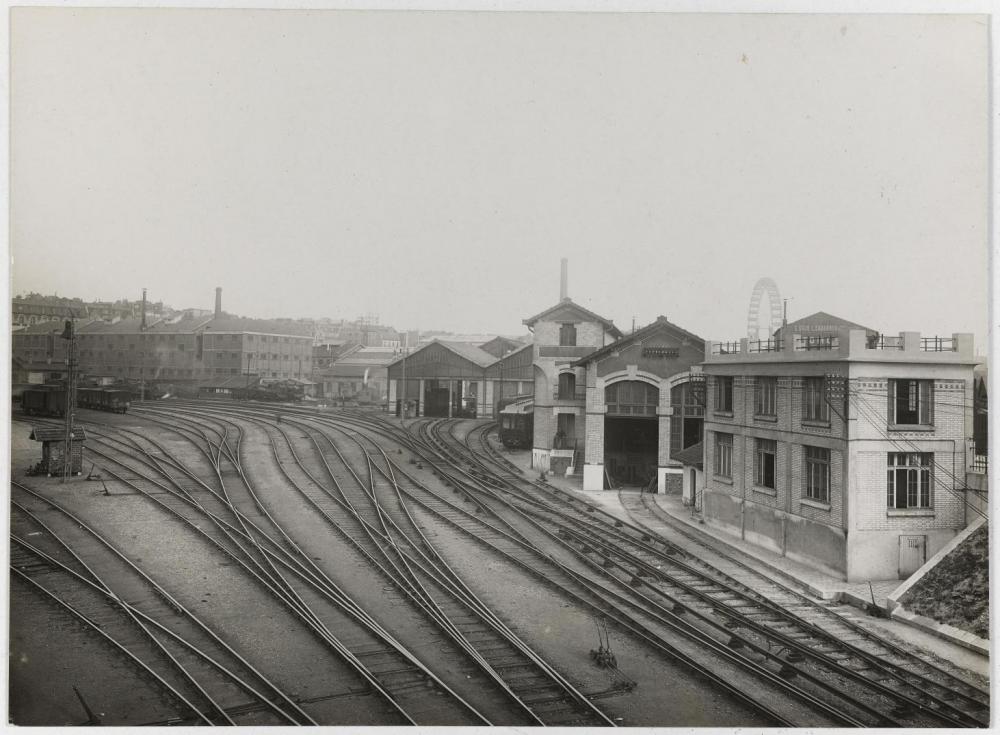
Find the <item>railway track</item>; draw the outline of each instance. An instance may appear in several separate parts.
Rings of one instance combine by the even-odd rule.
[[[586,503],[572,502],[542,483],[521,482],[520,488],[504,478],[507,495],[498,499],[496,481],[478,490],[532,517],[535,523],[559,530],[559,537],[583,556],[597,553],[608,576],[649,592],[683,615],[696,617],[701,629],[712,629],[732,647],[754,651],[777,666],[780,676],[809,679],[818,687],[826,687],[876,719],[872,724],[900,726],[984,726],[988,721],[988,695],[937,670],[930,671],[926,662],[890,645],[875,651],[851,644],[875,638],[868,632],[859,640],[857,630],[847,639],[806,618],[802,611],[804,596],[769,601],[746,585],[720,574],[711,566],[693,561],[683,550],[648,530],[631,528]],[[469,450],[468,443],[455,438],[453,428],[437,433],[434,442],[445,455],[454,458],[461,449]],[[813,602],[807,609],[830,616],[836,615]],[[538,492],[548,497],[543,503],[537,499]]]
[[[367,473],[361,475],[330,438],[317,429],[288,419],[281,424],[264,421],[275,457],[286,479],[328,520],[353,541],[383,573],[418,604],[435,622],[495,680],[536,724],[561,725],[614,725],[589,700],[546,664],[542,658],[514,636],[463,584],[409,517],[409,533],[382,507],[376,490],[377,474],[373,470],[371,456],[354,437],[355,463],[367,464]],[[308,463],[294,450],[287,427],[311,432],[313,462]],[[320,446],[321,441],[337,456],[338,470],[331,466]],[[398,520],[407,517],[401,505],[390,514]],[[332,490],[318,479],[324,473],[332,482]],[[297,466],[303,476],[292,477],[292,466]],[[380,459],[389,466],[388,458],[383,452]]]
[[[311,633],[359,674],[368,687],[390,705],[400,723],[487,722],[473,707],[443,684],[420,660],[397,641],[314,565],[266,514],[258,498],[233,499],[228,492],[214,489],[178,463],[169,461],[171,454],[148,437],[133,436],[127,447],[109,447],[107,437],[95,429],[93,438],[103,446],[89,448],[101,461],[107,474],[142,494],[211,544],[296,617]],[[217,481],[223,487],[221,465],[236,458],[241,437],[216,432],[215,442],[205,430],[206,458],[218,464]],[[198,497],[186,490],[178,478],[165,471],[165,464],[201,488]],[[241,466],[234,466],[239,477],[246,478]]]
[[[622,521],[574,495],[531,480],[489,444],[490,425],[451,420],[413,420],[405,430],[371,413],[345,411],[322,415],[306,410],[270,407],[199,404],[139,407],[136,413],[195,444],[217,479],[204,488],[179,469],[164,448],[133,437],[131,450],[176,483],[179,494],[214,494],[221,507],[200,511],[203,517],[224,519],[261,576],[277,586],[302,577],[323,588],[322,573],[311,569],[300,551],[283,558],[294,542],[267,513],[240,456],[247,431],[255,432],[254,447],[266,442],[285,482],[362,558],[382,575],[491,681],[528,720],[537,724],[608,724],[602,712],[503,623],[452,568],[425,531],[447,526],[488,552],[511,563],[580,607],[730,693],[782,725],[803,724],[802,719],[768,706],[779,697],[791,698],[810,724],[913,727],[982,725],[988,721],[988,695],[898,647],[886,646],[869,631],[833,627],[843,617],[808,598],[780,590],[754,591],[761,586],[746,569],[735,575],[739,560],[705,559],[660,518],[650,525],[656,509],[631,506],[632,521]],[[235,500],[226,496],[226,477],[245,493]],[[435,474],[433,487],[420,478]]]
[[[233,718],[242,717],[245,724],[317,724],[292,698],[230,647],[208,625],[134,564],[103,535],[64,507],[17,482],[12,482],[11,569],[13,575],[78,619],[128,659],[145,675],[161,686],[186,711],[181,721],[205,724],[238,724]],[[41,518],[37,510],[55,510],[64,521],[62,532]],[[97,562],[86,562],[74,547],[86,547],[105,571],[103,575],[96,571]]]

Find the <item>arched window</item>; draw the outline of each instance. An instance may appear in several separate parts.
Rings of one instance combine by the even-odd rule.
[[[645,416],[655,416],[659,398],[659,391],[657,387],[640,381],[621,381],[605,388],[605,400],[608,415]]]
[[[574,399],[576,387],[575,383],[576,377],[574,373],[559,373],[558,380],[558,399]]]

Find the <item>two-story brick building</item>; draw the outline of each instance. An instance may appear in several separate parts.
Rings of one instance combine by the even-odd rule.
[[[533,373],[534,406],[533,410],[534,436],[531,467],[559,473],[579,472],[586,421],[586,368],[575,364],[577,360],[619,339],[623,334],[611,321],[575,303],[564,294],[557,304],[522,321],[533,334],[531,361]]]
[[[704,356],[704,340],[662,317],[629,335],[623,335],[613,323],[564,297],[556,306],[523,321],[534,333],[534,430],[532,467],[557,473],[583,473],[583,489],[596,490],[620,484],[645,486],[655,482],[658,491],[680,490],[681,469],[670,455],[701,441],[704,406],[703,382],[696,366]]]
[[[974,352],[971,334],[956,334],[949,338],[927,338],[908,332],[895,337],[880,337],[864,329],[843,329],[837,335],[803,336],[788,329],[783,336],[767,341],[707,344],[705,353],[706,399],[703,511],[706,522],[792,558],[854,581],[907,577],[973,519],[965,497],[966,438],[971,436]]]

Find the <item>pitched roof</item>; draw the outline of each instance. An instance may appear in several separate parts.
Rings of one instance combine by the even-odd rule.
[[[460,342],[448,342],[436,339],[405,355],[409,357],[434,345],[439,345],[481,368],[486,368],[497,361],[496,357],[476,346]],[[403,355],[400,355],[385,366],[390,367],[403,361]]]
[[[313,331],[310,325],[284,320],[271,320],[242,318],[223,314],[222,316],[211,318],[204,328],[214,332],[251,332],[291,336],[312,337]]]
[[[498,336],[488,341],[479,345],[480,348],[498,358],[502,357],[505,353],[522,348],[525,343],[521,341],[502,336]]]
[[[17,330],[14,334],[45,334],[55,332],[61,333],[65,325],[65,319],[58,319],[32,324]],[[74,325],[74,329],[78,331],[94,322],[91,320],[78,320]]]
[[[776,330],[776,334],[780,334],[786,328],[790,333],[805,332],[835,332],[841,329],[862,329],[873,334],[877,331],[870,328],[821,311],[788,323],[785,327]]]
[[[691,446],[678,452],[671,454],[671,460],[675,460],[683,464],[696,467],[700,469],[703,468],[703,442],[699,442]]]
[[[589,320],[597,322],[603,325],[617,337],[621,337],[623,333],[609,320],[575,303],[568,296],[556,304],[529,318],[525,319],[521,322],[530,328],[536,323],[545,317],[560,309],[570,309],[577,312]]]
[[[61,427],[35,426],[32,431],[29,438],[36,441],[65,441],[65,428]],[[73,441],[85,441],[87,438],[85,429],[78,426],[73,428]]]
[[[496,357],[477,346],[459,342],[442,342],[437,342],[446,347],[462,357],[482,367],[486,367],[492,364],[496,361]]]
[[[641,340],[661,328],[666,328],[701,344],[701,349],[704,349],[704,339],[672,323],[664,316],[659,316],[656,320],[630,335],[621,338],[610,344],[598,349],[574,362],[574,366],[583,365],[593,361],[633,343]]]

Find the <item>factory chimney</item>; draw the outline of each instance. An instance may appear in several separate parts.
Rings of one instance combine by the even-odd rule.
[[[561,270],[560,293],[560,300],[563,301],[568,299],[568,259],[562,257],[561,262]]]
[[[140,327],[140,331],[145,331],[147,327],[146,317],[147,297],[147,289],[143,287],[142,292],[141,322]]]
[[[215,310],[214,314],[215,318],[221,317],[222,313],[222,287],[216,287],[215,304]]]

